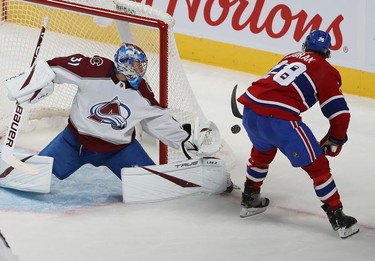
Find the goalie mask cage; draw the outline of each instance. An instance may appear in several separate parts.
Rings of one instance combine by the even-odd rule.
[[[182,123],[194,123],[196,117],[205,118],[196,100],[183,70],[182,65],[176,45],[173,30],[174,21],[171,16],[152,7],[128,0],[75,0],[68,1],[46,0],[2,0],[2,10],[0,24],[0,86],[0,136],[4,136],[14,108],[14,102],[10,102],[7,97],[7,91],[3,84],[4,80],[25,70],[30,64],[43,21],[47,16],[49,20],[42,45],[40,49],[38,59],[47,60],[56,57],[80,53],[87,56],[100,55],[113,60],[114,53],[120,47],[122,42],[132,43],[138,45],[146,52],[148,59],[148,66],[145,78],[149,83],[161,105],[170,109],[175,119]],[[28,129],[40,128],[46,125],[50,126],[58,119],[63,119],[65,125],[77,87],[64,85],[55,85],[55,91],[51,96],[34,105],[30,105],[23,124]],[[159,164],[172,161],[186,159],[179,150],[167,148],[164,144],[155,142],[155,146],[159,146]]]

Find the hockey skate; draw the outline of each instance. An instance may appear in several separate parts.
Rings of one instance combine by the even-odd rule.
[[[265,212],[269,203],[269,199],[264,197],[260,197],[260,191],[251,191],[251,189],[245,186],[245,190],[242,194],[242,200],[241,204],[243,207],[240,213],[240,217],[243,218],[259,214]]]
[[[321,206],[322,208],[326,213],[328,217],[330,223],[334,231],[338,231],[339,236],[343,239],[347,238],[359,232],[359,228],[357,225],[357,220],[353,217],[345,215],[342,207],[337,209],[333,211],[330,208],[327,204],[325,204]]]

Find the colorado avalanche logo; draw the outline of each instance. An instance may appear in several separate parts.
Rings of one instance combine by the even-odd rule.
[[[127,125],[127,120],[131,113],[129,108],[118,100],[118,96],[109,102],[105,102],[99,103],[93,106],[90,110],[91,115],[87,117],[99,123],[110,124],[113,129],[118,130],[124,129]]]

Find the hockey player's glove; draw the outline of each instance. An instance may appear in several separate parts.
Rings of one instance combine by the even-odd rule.
[[[332,137],[327,134],[320,142],[320,146],[322,147],[324,154],[329,156],[334,157],[338,155],[341,151],[343,144],[345,144],[347,142],[348,138],[347,135],[344,140],[339,140]]]

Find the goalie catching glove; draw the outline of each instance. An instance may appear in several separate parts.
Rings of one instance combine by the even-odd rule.
[[[185,155],[189,160],[191,157],[187,151],[194,153],[197,157],[204,157],[211,156],[220,150],[221,146],[221,140],[220,133],[217,127],[214,123],[210,121],[202,123],[199,122],[199,119],[196,119],[194,129],[193,131],[191,124],[183,124],[182,126],[185,131],[189,134],[188,138],[182,142],[182,149]]]
[[[55,74],[46,61],[38,61],[36,64],[24,72],[16,76],[14,76],[4,81],[4,85],[8,90],[8,98],[13,101],[15,101],[19,104],[25,103],[25,102],[33,104],[36,103],[50,95],[54,90],[54,86],[53,81],[55,77]]]

